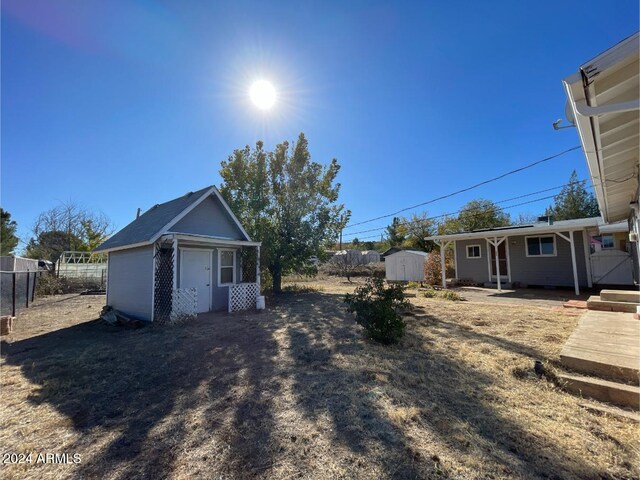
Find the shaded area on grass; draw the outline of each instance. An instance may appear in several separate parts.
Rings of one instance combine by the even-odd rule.
[[[48,403],[70,420],[73,429],[83,433],[72,449],[86,453],[78,476],[97,476],[107,469],[117,478],[160,478],[172,475],[189,457],[189,476],[221,475],[234,478],[269,477],[282,462],[290,462],[302,476],[317,476],[304,449],[286,448],[299,441],[288,433],[297,427],[279,423],[281,405],[286,405],[313,427],[310,437],[326,441],[331,450],[318,452],[329,462],[339,465],[347,478],[448,478],[456,465],[443,465],[433,449],[438,442],[460,455],[460,463],[469,455],[490,459],[486,465],[491,475],[524,477],[589,478],[607,477],[607,472],[599,471],[538,435],[535,425],[524,425],[498,411],[500,378],[475,370],[473,361],[436,347],[437,338],[479,342],[493,348],[531,357],[543,356],[537,349],[505,338],[478,332],[423,311],[409,320],[408,335],[398,346],[384,347],[363,338],[360,329],[346,312],[340,294],[281,294],[267,313],[239,315],[204,315],[183,327],[122,330],[93,321],[8,344],[3,342],[2,350],[8,364],[17,366],[38,391],[28,399],[36,405]],[[417,327],[437,330],[435,339],[422,336]],[[325,417],[332,427],[328,431],[318,426]]]
[[[151,327],[137,331],[123,330],[107,326],[96,320],[9,344],[3,341],[2,350],[9,364],[20,365],[25,376],[40,388],[28,399],[35,404],[49,403],[72,421],[74,429],[86,433],[86,438],[72,447],[76,451],[91,450],[91,456],[85,455],[80,475],[95,476],[107,468],[118,473],[119,478],[143,477],[160,478],[169,473],[185,445],[199,437],[204,441],[216,430],[225,440],[220,448],[228,450],[227,466],[234,475],[254,475],[271,462],[269,446],[273,425],[269,402],[261,399],[273,375],[272,357],[276,347],[269,331],[258,324],[232,316],[219,316],[213,324],[210,318],[199,319],[184,329]],[[207,413],[194,431],[190,413],[201,406],[203,395],[210,400]],[[95,434],[111,438],[104,446],[92,449],[86,442],[99,442]],[[222,423],[217,420],[224,411],[230,414]],[[241,391],[241,395],[232,395],[233,388]]]

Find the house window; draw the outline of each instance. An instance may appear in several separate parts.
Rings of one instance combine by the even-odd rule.
[[[602,248],[605,249],[611,249],[615,248],[614,239],[612,235],[604,235],[601,237],[602,241]]]
[[[219,275],[218,282],[219,286],[221,286],[235,283],[235,250],[229,250],[219,249]]]
[[[469,245],[466,247],[467,253],[467,258],[481,258],[481,252],[480,245]]]
[[[526,237],[527,252],[526,254],[528,257],[533,256],[556,256],[556,251],[555,234],[550,236],[530,237]]]

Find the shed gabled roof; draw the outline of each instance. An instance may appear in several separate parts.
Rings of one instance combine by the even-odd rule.
[[[418,255],[424,257],[428,256],[429,254],[425,252],[421,251],[413,250],[400,250],[398,251],[393,253],[387,256],[390,257],[402,254]]]
[[[157,204],[148,210],[138,218],[119,231],[94,250],[97,251],[105,251],[143,245],[153,242],[169,228],[199,204],[211,195],[215,195],[220,201],[233,221],[238,227],[247,241],[251,240],[246,232],[226,203],[215,186],[209,186],[194,192],[189,192],[182,196],[161,204]]]

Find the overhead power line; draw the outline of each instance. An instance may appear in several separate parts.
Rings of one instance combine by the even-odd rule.
[[[474,189],[479,187],[496,181],[506,177],[559,157],[566,154],[581,148],[581,146],[579,145],[529,164],[507,172],[500,175],[459,190],[432,199],[415,205],[403,208],[395,212],[362,221],[345,226],[345,229],[372,222],[376,220],[382,219],[394,216],[409,210],[439,201]]]
[[[571,182],[561,185],[522,195],[499,201],[493,202],[495,204],[499,204],[535,195],[566,187],[569,186],[586,182],[586,180],[581,180],[579,181]],[[400,222],[397,225],[403,226],[415,224],[427,220],[433,220],[451,215],[459,214],[462,210],[456,211],[431,217],[421,218],[417,220]],[[384,226],[355,232],[350,232],[346,234],[350,236],[359,234],[382,230],[386,229],[389,226]]]
[[[492,212],[503,211],[512,208],[541,201],[553,198],[557,195],[551,195],[516,204],[484,211],[471,214],[473,216],[485,214],[490,211]],[[455,214],[456,212],[444,214],[434,217],[428,218],[429,220]],[[358,239],[363,240],[371,238],[377,238],[380,234],[375,234],[364,237]],[[350,240],[344,240],[348,242]]]

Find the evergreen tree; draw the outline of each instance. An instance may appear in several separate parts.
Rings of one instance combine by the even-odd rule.
[[[403,245],[402,244],[405,240],[405,233],[406,231],[401,223],[401,219],[394,217],[391,224],[387,228],[387,239],[391,247]]]
[[[553,215],[555,220],[566,220],[584,218],[595,217],[600,215],[596,199],[593,193],[586,190],[585,181],[579,181],[575,169],[571,175],[568,184],[564,186],[560,193],[554,197],[554,205],[548,207],[546,211],[546,215]]]
[[[0,255],[5,256],[12,255],[18,243],[18,238],[15,233],[17,228],[17,225],[15,221],[11,220],[11,214],[0,207],[0,218],[1,222],[0,239]]]

